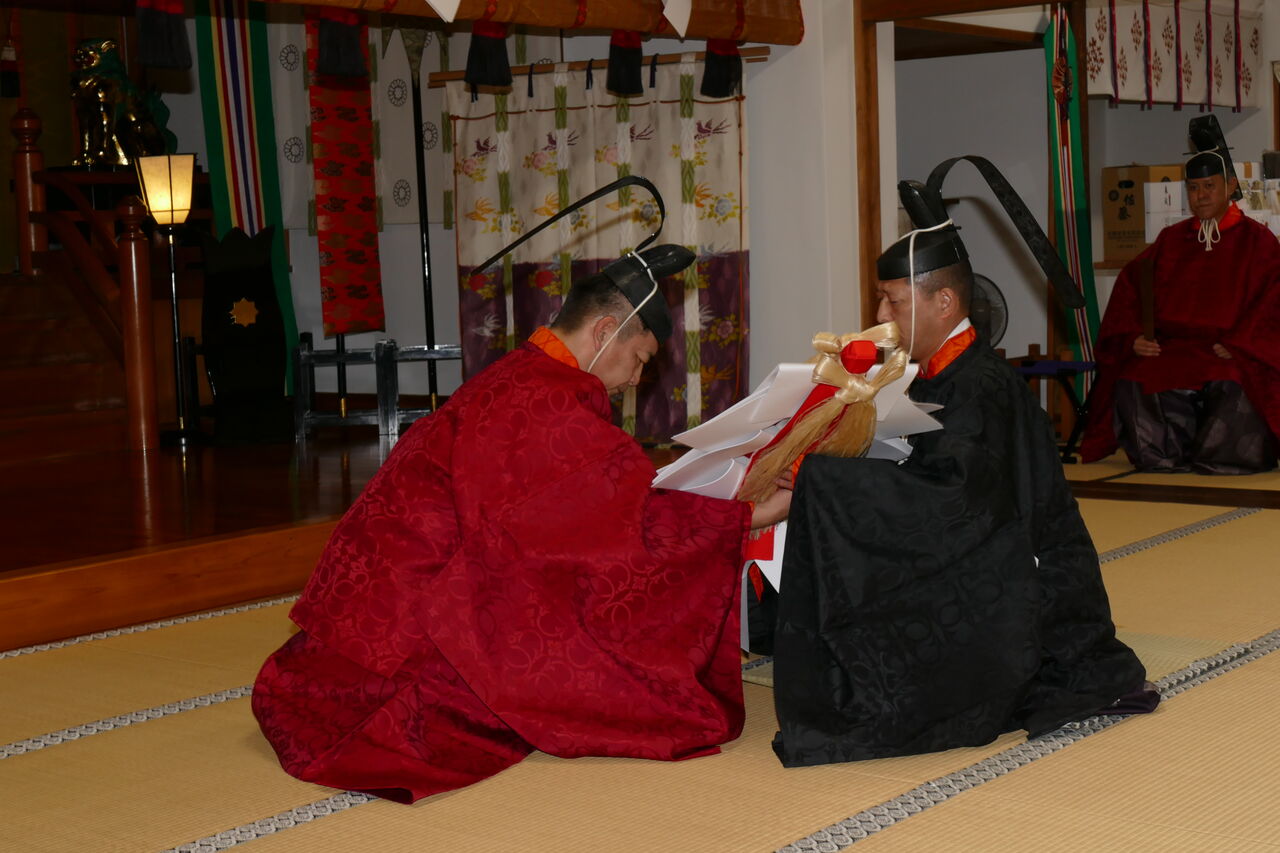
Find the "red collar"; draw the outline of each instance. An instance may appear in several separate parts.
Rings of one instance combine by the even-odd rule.
[[[934,377],[948,366],[976,340],[976,330],[971,326],[948,339],[919,372],[920,378],[927,379]]]

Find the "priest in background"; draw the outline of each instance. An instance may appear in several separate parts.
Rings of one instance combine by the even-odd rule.
[[[253,691],[253,711],[285,770],[303,780],[406,802],[471,784],[514,764],[534,749],[561,757],[620,756],[670,760],[711,754],[740,734],[744,716],[739,653],[739,581],[746,533],[785,518],[791,495],[785,489],[758,505],[650,488],[655,470],[635,441],[612,424],[609,396],[637,383],[642,370],[671,332],[671,319],[656,280],[691,263],[693,253],[670,244],[628,256],[575,284],[554,324],[539,329],[524,345],[465,383],[439,411],[415,423],[339,524],[291,616],[301,630],[266,661]]]
[[[923,214],[944,209],[938,194],[929,205],[915,204],[917,231],[892,245],[878,260],[879,321],[895,321],[920,372],[908,391],[913,401],[940,404],[941,430],[913,436],[911,456],[901,462],[808,455],[799,469],[788,527],[774,649],[775,702],[780,728],[773,747],[785,766],[797,766],[905,755],[988,743],[1004,732],[1026,728],[1032,737],[1098,712],[1119,713],[1153,709],[1158,696],[1144,685],[1145,669],[1131,650],[1116,638],[1096,551],[1066,483],[1048,417],[1015,371],[977,334],[968,317],[973,278],[965,249],[952,222]],[[904,200],[929,188],[903,181]]]
[[[1101,325],[1097,349],[1099,380],[1090,400],[1090,421],[1081,450],[1085,462],[1109,456],[1119,444],[1137,470],[1163,473],[1246,474],[1274,469],[1280,425],[1280,244],[1267,226],[1245,216],[1232,200],[1240,194],[1225,142],[1219,134],[1210,148],[1187,160],[1184,180],[1193,217],[1163,229],[1155,242],[1125,266],[1116,282]]]

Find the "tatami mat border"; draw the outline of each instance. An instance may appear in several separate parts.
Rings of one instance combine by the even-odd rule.
[[[323,800],[300,806],[267,818],[163,851],[163,853],[212,853],[286,829],[375,800],[374,796],[353,792],[342,792]]]
[[[953,773],[925,783],[905,793],[780,848],[776,853],[835,853],[872,834],[972,788],[999,777],[1128,718],[1120,715],[1102,715],[1066,725],[1034,740],[1030,740]],[[366,794],[346,792],[169,849],[162,853],[213,853],[378,798]],[[1280,649],[1280,629],[1248,643],[1234,645],[1221,652],[1194,662],[1156,682],[1164,700]]]
[[[1132,543],[1099,554],[1099,563],[1104,563],[1132,555],[1245,517],[1263,511],[1257,507],[1245,507],[1235,509]]]
[[[775,853],[836,853],[867,837],[970,789],[999,777],[1128,718],[1120,715],[1100,715],[1066,725],[1057,730],[1015,746],[953,773],[927,782],[891,800],[870,808],[782,847]],[[1214,655],[1197,661],[1157,682],[1163,701],[1280,649],[1280,628],[1249,643],[1234,645]]]
[[[226,608],[187,615],[153,622],[113,629],[37,645],[4,651],[0,651],[0,659],[15,657],[62,648],[91,641],[105,639],[193,622],[206,620],[221,616],[236,614],[292,602],[300,596],[295,594],[287,596]]]
[[[249,696],[252,691],[252,685],[245,685],[116,716],[6,744],[0,745],[0,760],[25,754],[85,737],[191,710]]]

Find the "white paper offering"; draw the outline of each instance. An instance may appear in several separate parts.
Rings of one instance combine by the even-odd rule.
[[[751,454],[765,446],[797,411],[813,388],[813,365],[785,363],[777,366],[751,394],[716,417],[697,427],[675,436],[675,440],[692,448],[677,461],[658,470],[652,485],[727,499],[735,496],[745,476]],[[903,376],[881,389],[874,399],[877,415],[876,435],[866,456],[872,458],[902,460],[910,454],[911,447],[901,437],[941,429],[941,424],[928,413],[939,409],[936,405],[914,403],[905,394],[918,369],[917,364],[908,365]],[[867,374],[872,378],[882,367],[875,364]]]

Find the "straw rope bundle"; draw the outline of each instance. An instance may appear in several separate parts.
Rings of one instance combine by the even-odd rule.
[[[908,361],[908,353],[899,348],[899,330],[894,323],[885,323],[860,332],[839,336],[829,333],[816,334],[811,344],[819,354],[809,361],[814,364],[813,381],[816,385],[834,386],[836,392],[817,403],[812,393],[776,439],[756,454],[738,494],[738,499],[758,502],[767,499],[777,488],[776,481],[790,469],[800,457],[808,453],[845,457],[859,457],[867,451],[874,437],[876,417],[874,398],[878,391],[903,375]],[[865,377],[868,366],[852,374],[846,367],[855,357],[850,344],[868,341],[877,348],[894,350],[874,378]]]

